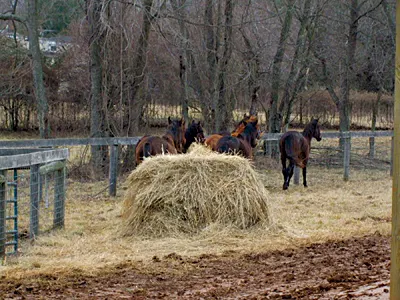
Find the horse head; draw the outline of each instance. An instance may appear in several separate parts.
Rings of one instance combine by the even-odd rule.
[[[313,119],[311,123],[312,125],[313,132],[312,137],[314,137],[317,141],[321,141],[322,137],[321,138],[320,125],[318,123],[319,119]]]
[[[205,140],[204,131],[201,125],[201,123],[200,121],[196,122],[193,120],[190,127],[186,130],[185,135],[186,140],[190,139],[188,138],[192,138],[196,141],[200,143],[204,143]]]
[[[245,113],[243,119],[239,122],[235,129],[231,134],[231,135],[236,137],[240,135],[245,130],[246,126],[249,122],[253,122],[258,121],[258,116],[256,115],[251,115],[247,116]]]
[[[183,147],[186,142],[185,137],[185,120],[182,118],[178,120],[173,120],[172,121],[170,117],[168,117],[168,121],[167,134],[169,134],[172,138],[175,147],[177,151],[181,153],[183,151]]]
[[[257,146],[258,140],[261,136],[261,132],[259,124],[257,124],[258,122],[258,120],[256,120],[252,122],[248,122],[244,130],[243,134],[241,134],[242,137],[247,140],[252,148],[254,148]]]

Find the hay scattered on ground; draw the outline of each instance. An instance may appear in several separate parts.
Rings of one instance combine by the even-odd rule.
[[[146,159],[128,178],[128,188],[126,192],[123,208],[124,225],[122,231],[124,235],[166,236],[187,233],[196,233],[216,225],[232,226],[241,229],[245,229],[256,226],[269,227],[272,223],[268,205],[268,194],[256,171],[248,160],[241,157],[215,153],[200,145],[194,145],[188,154],[180,155],[162,155]]]

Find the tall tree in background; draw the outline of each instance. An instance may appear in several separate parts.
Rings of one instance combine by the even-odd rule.
[[[132,59],[134,64],[133,69],[133,77],[130,84],[129,115],[129,129],[128,134],[133,135],[138,132],[142,122],[144,112],[145,100],[145,90],[143,86],[145,76],[145,72],[147,57],[147,53],[149,42],[150,30],[153,22],[156,16],[152,14],[153,0],[144,0],[143,5],[143,16],[141,33],[138,41],[136,54]]]
[[[49,136],[48,114],[49,110],[48,103],[44,81],[42,56],[39,45],[38,22],[38,17],[37,4],[36,0],[27,0],[27,16],[26,18],[16,15],[15,11],[10,14],[0,14],[0,20],[13,20],[25,24],[28,30],[29,48],[32,64],[32,71],[34,82],[34,91],[38,112],[40,136],[42,138],[48,138]]]
[[[279,107],[279,112],[283,118],[283,125],[287,128],[290,122],[290,119],[294,102],[298,94],[305,84],[307,68],[309,68],[310,60],[310,56],[313,40],[311,16],[312,14],[311,6],[312,0],[305,0],[302,8],[299,14],[299,19],[300,23],[299,27],[293,56],[291,60],[290,70],[287,78],[283,92],[283,95]]]
[[[332,66],[328,66],[328,61],[324,55],[325,50],[321,43],[319,45],[314,51],[314,55],[320,60],[322,68],[322,79],[327,89],[339,112],[339,128],[342,132],[350,130],[351,120],[351,114],[350,91],[352,86],[354,86],[356,70],[355,71],[356,61],[356,57],[357,43],[359,31],[358,29],[361,18],[366,16],[377,9],[381,5],[383,1],[373,1],[369,2],[370,6],[363,12],[361,12],[361,7],[367,3],[365,1],[361,3],[357,0],[352,0],[347,6],[347,14],[348,22],[346,25],[347,29],[346,40],[344,48],[344,55],[341,56],[340,61],[339,88],[339,93],[336,93],[335,88],[335,84],[332,79],[332,75],[329,70],[332,70]],[[340,142],[343,146],[343,141]]]
[[[226,130],[228,127],[231,112],[229,108],[232,106],[230,102],[232,101],[227,94],[227,88],[228,66],[231,58],[233,47],[233,22],[234,0],[226,0],[225,5],[225,14],[224,35],[223,54],[220,63],[218,72],[217,83],[217,102],[215,114],[215,129],[217,132],[222,130]]]
[[[276,133],[280,132],[282,116],[278,109],[279,95],[281,83],[281,75],[282,71],[281,68],[289,37],[293,14],[294,10],[295,0],[289,0],[287,6],[286,14],[283,22],[278,45],[276,53],[274,57],[272,69],[272,79],[271,96],[269,113],[268,120],[268,128],[270,133]]]
[[[105,121],[102,104],[103,100],[102,94],[103,86],[102,77],[103,79],[101,52],[102,54],[102,33],[101,14],[103,6],[102,0],[87,0],[87,17],[89,25],[89,42],[90,64],[90,80],[91,84],[90,93],[90,136],[93,138],[105,137],[105,126],[104,121]],[[92,145],[91,148],[91,163],[94,176],[98,176],[102,173],[100,171],[104,164],[103,161],[102,149],[100,146]]]
[[[179,68],[180,72],[179,74],[181,86],[181,97],[182,113],[187,125],[189,122],[189,117],[188,88],[188,76],[190,64],[189,62],[190,56],[188,52],[189,51],[188,47],[189,47],[188,43],[189,41],[188,30],[186,26],[185,27],[186,15],[185,10],[186,0],[170,0],[179,23],[179,38],[180,42],[179,59]]]

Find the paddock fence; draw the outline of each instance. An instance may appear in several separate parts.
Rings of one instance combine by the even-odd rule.
[[[391,174],[392,170],[393,156],[393,131],[351,131],[349,132],[322,132],[322,142],[312,141],[311,156],[310,160],[328,168],[343,168],[343,180],[348,180],[350,176],[351,167],[365,167],[388,168]],[[43,148],[50,148],[67,147],[70,152],[68,170],[69,176],[73,176],[76,172],[84,179],[90,176],[83,171],[88,166],[90,159],[90,146],[99,146],[107,148],[107,156],[108,192],[110,196],[115,196],[117,191],[118,176],[123,162],[123,156],[130,153],[129,161],[134,162],[134,148],[141,137],[113,137],[111,138],[76,138],[54,139],[20,140],[0,141],[0,149]],[[262,137],[257,148],[256,155],[271,156],[272,150],[270,149],[276,148],[282,133],[273,134],[265,133]],[[298,169],[295,172],[295,183],[298,183]],[[342,146],[339,146],[339,141],[341,141]],[[129,152],[127,146],[131,146]]]
[[[76,183],[88,180],[97,180],[90,177],[86,172],[90,164],[90,146],[101,146],[106,154],[105,163],[107,174],[102,180],[108,181],[102,193],[107,191],[110,197],[114,197],[117,193],[118,179],[129,173],[122,171],[125,156],[133,162],[134,158],[133,154],[140,137],[115,137],[113,138],[78,138],[35,140],[20,140],[0,141],[0,260],[7,253],[16,253],[18,249],[19,239],[33,239],[38,235],[64,226],[64,220],[67,174],[68,169],[68,184],[73,190]],[[393,131],[354,131],[352,132],[322,132],[322,142],[312,141],[310,164],[328,168],[343,169],[343,180],[349,180],[352,168],[365,168],[385,170],[391,175],[393,160]],[[282,134],[272,134],[266,133],[261,138],[255,152],[257,158],[279,161],[279,154],[272,155],[272,149],[277,149],[277,144]],[[299,170],[295,168],[294,183],[299,184]]]
[[[33,239],[38,235],[64,226],[66,161],[69,154],[68,149],[24,148],[0,148],[0,261],[7,254],[17,254],[20,239]]]

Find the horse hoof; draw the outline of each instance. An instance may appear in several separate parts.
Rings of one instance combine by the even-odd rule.
[[[307,186],[309,185],[304,185],[305,188],[309,187]]]
[[[283,190],[287,190],[288,188],[288,186],[287,185],[283,185]]]

